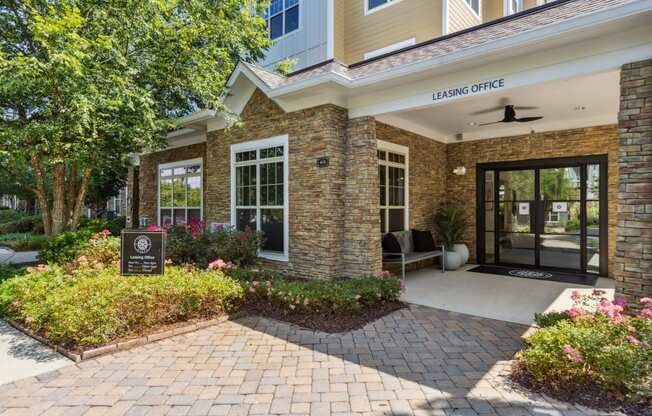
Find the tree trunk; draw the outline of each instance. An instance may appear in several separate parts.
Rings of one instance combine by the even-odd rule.
[[[65,210],[66,202],[65,177],[66,170],[64,162],[57,162],[53,167],[53,175],[52,182],[53,192],[52,217],[52,233],[57,234],[65,230],[67,221],[66,220],[66,208]]]
[[[76,162],[72,162],[70,165],[66,184],[67,186],[66,214],[66,224],[69,229],[75,229],[76,226],[73,227],[73,219],[75,215],[76,204],[77,194],[77,171],[78,167]]]
[[[92,172],[92,168],[88,167],[83,171],[81,182],[78,193],[75,200],[70,223],[70,229],[74,230],[77,228],[82,208],[84,207],[85,198],[87,193]],[[75,176],[76,178],[76,171]]]
[[[45,180],[42,173],[40,159],[35,155],[31,156],[32,168],[33,166],[36,185],[36,195],[41,212],[44,228],[44,232],[47,236],[52,234],[52,222],[50,208],[48,202],[47,194],[45,184]]]

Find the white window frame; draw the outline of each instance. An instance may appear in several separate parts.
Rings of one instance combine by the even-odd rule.
[[[365,60],[369,59],[394,51],[410,46],[415,45],[416,43],[416,38],[413,37],[408,39],[388,45],[382,48],[376,49],[369,52],[364,53],[363,58]]]
[[[301,30],[302,26],[301,17],[302,16],[303,0],[298,0],[297,6],[292,6],[289,8],[298,7],[298,24],[297,28],[289,32],[285,33],[285,25],[286,15],[285,0],[281,0],[283,1],[283,7],[281,12],[274,14],[274,16],[281,14],[283,15],[283,35],[279,37],[272,39],[271,36],[271,20],[272,16],[270,13],[271,5],[267,7],[267,18],[265,19],[267,23],[268,38],[273,41],[277,42],[290,35]]]
[[[404,230],[408,230],[410,227],[410,201],[409,197],[410,193],[410,186],[409,181],[410,175],[409,152],[409,147],[381,140],[377,140],[377,150],[399,154],[405,156],[405,164],[401,164],[378,159],[378,166],[383,165],[389,167],[394,167],[403,168],[405,171],[405,203],[403,207],[397,206],[391,206],[385,205],[385,209],[398,208],[404,208]],[[385,231],[388,232],[389,216],[385,215]],[[386,196],[387,198],[390,192],[386,192]]]
[[[476,12],[473,8],[471,4],[472,0],[462,0],[462,1],[473,13],[476,17],[481,18],[482,12],[482,0],[478,0],[478,11]]]
[[[364,15],[368,15],[387,8],[398,3],[399,3],[404,0],[389,0],[384,4],[373,8],[369,8],[369,0],[364,0]]]
[[[204,219],[203,212],[203,190],[204,182],[203,184],[204,173],[203,158],[197,158],[180,161],[177,161],[158,165],[157,170],[157,225],[161,227],[161,217],[160,212],[161,208],[160,201],[160,190],[161,178],[160,173],[162,169],[172,168],[191,165],[200,165],[200,175],[199,173],[200,181],[200,219]],[[187,199],[185,207],[187,217]],[[174,216],[174,206],[172,209],[172,216]]]
[[[518,4],[518,10],[512,10],[512,1],[510,0],[504,0],[504,16],[507,16],[523,11],[523,0],[517,0]]]
[[[255,140],[231,145],[230,150],[231,221],[232,226],[237,225],[236,202],[236,166],[256,165],[257,178],[256,183],[256,207],[249,207],[257,210],[257,229],[259,232],[261,228],[260,213],[261,208],[260,201],[260,164],[275,161],[280,161],[281,157],[265,159],[260,160],[258,151],[266,148],[283,146],[284,152],[282,159],[284,172],[283,202],[283,206],[273,207],[276,209],[283,209],[283,215],[284,249],[283,253],[260,250],[259,257],[277,261],[289,262],[289,166],[288,135],[282,135],[273,137]],[[245,151],[257,151],[257,157],[255,161],[236,162],[236,154]]]

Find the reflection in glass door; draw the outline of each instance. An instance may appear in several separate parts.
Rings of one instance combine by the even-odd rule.
[[[478,166],[478,257],[480,262],[487,264],[520,265],[606,274],[606,171],[606,157],[593,157],[487,164]]]

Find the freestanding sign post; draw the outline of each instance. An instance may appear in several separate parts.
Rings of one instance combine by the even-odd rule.
[[[164,273],[165,255],[165,231],[128,230],[123,230],[121,234],[121,252],[120,267],[121,275],[160,275]]]

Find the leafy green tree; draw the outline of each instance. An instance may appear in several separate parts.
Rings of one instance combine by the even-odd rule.
[[[269,43],[263,20],[257,14],[261,5],[250,0],[3,0],[0,4],[0,152],[11,159],[8,170],[15,170],[29,163],[33,176],[33,189],[42,211],[46,233],[51,234],[76,227],[94,172],[109,155],[123,157],[130,153],[160,147],[163,143],[163,134],[176,126],[173,119],[201,108],[224,111],[221,102],[227,78],[238,60],[253,61],[260,59]]]

